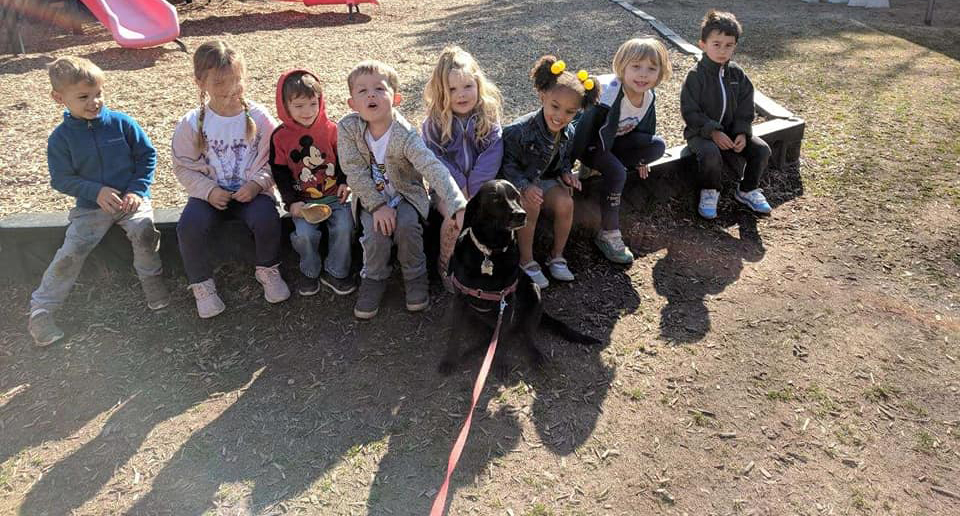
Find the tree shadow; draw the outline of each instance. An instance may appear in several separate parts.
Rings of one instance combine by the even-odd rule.
[[[180,25],[182,37],[216,36],[227,34],[240,34],[264,31],[281,31],[289,29],[303,29],[333,27],[347,25],[357,25],[369,22],[372,18],[367,14],[355,14],[351,17],[348,13],[318,12],[308,12],[292,10],[265,13],[246,14],[226,16],[211,16],[203,18],[183,20]]]

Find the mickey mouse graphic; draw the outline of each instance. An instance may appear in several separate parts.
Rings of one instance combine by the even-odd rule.
[[[301,163],[301,168],[298,178],[298,182],[293,186],[297,190],[301,190],[315,200],[324,197],[323,192],[333,189],[336,185],[335,169],[326,162],[326,155],[313,145],[314,141],[310,135],[304,135],[299,140],[300,148],[291,150],[290,155],[291,163]]]

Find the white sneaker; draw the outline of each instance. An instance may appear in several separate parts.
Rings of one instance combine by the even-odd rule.
[[[717,216],[717,207],[719,196],[719,191],[714,189],[704,189],[700,191],[700,201],[698,207],[699,214],[706,219],[715,219]]]
[[[552,277],[560,281],[569,282],[576,280],[574,276],[567,266],[567,261],[561,257],[557,257],[549,260],[547,263],[548,268]]]
[[[199,318],[211,318],[221,313],[225,310],[225,305],[217,293],[213,278],[198,283],[192,284],[187,287],[193,292],[196,302]]]
[[[525,264],[521,264],[521,268],[541,290],[546,288],[549,286],[549,282],[545,275],[544,275],[540,266],[535,260],[533,260]]]
[[[290,297],[291,293],[288,286],[282,277],[279,271],[279,264],[269,267],[256,266],[255,276],[258,282],[263,286],[264,292],[264,298],[271,303],[278,303],[286,300]]]

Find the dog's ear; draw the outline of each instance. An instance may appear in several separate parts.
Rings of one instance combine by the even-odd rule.
[[[463,221],[463,228],[460,230],[473,226],[477,220],[479,220],[482,210],[482,195],[478,194],[473,196],[468,202],[465,211]]]

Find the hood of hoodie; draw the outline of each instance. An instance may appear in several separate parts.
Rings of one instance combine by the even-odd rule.
[[[286,72],[281,75],[277,83],[276,90],[276,106],[278,117],[284,124],[290,127],[304,127],[292,118],[286,107],[283,97],[282,91],[285,80],[291,75],[297,73],[304,73],[310,75],[319,81],[315,73],[305,69],[294,69]],[[317,118],[310,127],[325,126],[333,126],[334,124],[328,119],[325,108],[325,100],[322,94],[318,97],[319,103],[319,110]]]

